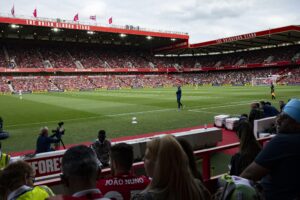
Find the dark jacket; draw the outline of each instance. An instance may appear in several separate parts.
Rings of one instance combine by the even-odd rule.
[[[263,107],[264,113],[264,117],[271,117],[276,116],[280,113],[279,112],[274,106],[267,105],[264,105]]]
[[[51,151],[51,147],[50,149],[51,143],[56,143],[60,141],[60,139],[55,139],[51,137],[40,135],[37,140],[36,147],[36,153],[40,153],[47,152]]]
[[[179,87],[176,93],[177,99],[180,99],[182,95],[182,92],[180,88]]]

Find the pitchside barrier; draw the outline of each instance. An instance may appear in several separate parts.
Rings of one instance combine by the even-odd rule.
[[[240,143],[233,143],[233,144],[216,147],[201,150],[195,151],[194,152],[195,157],[202,159],[202,174],[204,182],[204,183],[211,193],[215,193],[218,178],[222,175],[218,175],[213,177],[211,175],[211,164],[210,160],[211,156],[212,155],[217,152],[222,152],[222,151],[238,147]],[[34,184],[39,185],[46,185],[50,186],[53,191],[57,194],[62,194],[63,192],[63,186],[59,177],[55,176],[57,177],[52,177],[47,180],[39,181]],[[142,169],[144,169],[144,162],[138,162],[133,164],[132,171],[135,174]],[[265,142],[269,141],[274,135],[258,139],[258,142],[263,146]],[[107,169],[102,170],[101,175],[103,177],[110,176],[111,172],[110,168],[105,168]]]
[[[267,133],[266,130],[272,127],[275,123],[275,121],[276,117],[269,117],[267,118],[260,119],[258,120],[254,120],[254,124],[253,131],[255,137],[257,138],[264,137],[270,135],[270,133]]]
[[[43,184],[55,184],[60,181],[59,176],[61,172],[61,165],[62,157],[66,150],[60,150],[56,151],[38,154],[33,157],[27,157],[23,156],[13,157],[11,162],[21,159],[27,161],[31,165],[35,172],[35,179],[36,185]],[[192,146],[194,150],[198,150],[204,148],[216,146],[218,141],[222,141],[222,130],[218,128],[212,127],[214,128],[208,128],[196,129],[188,131],[173,133],[173,135],[178,138],[183,138],[187,140]],[[143,158],[146,147],[146,143],[152,139],[157,137],[161,137],[166,134],[161,134],[150,137],[147,137],[136,139],[113,142],[112,145],[122,142],[132,145],[134,152],[134,156],[135,160],[140,160]]]

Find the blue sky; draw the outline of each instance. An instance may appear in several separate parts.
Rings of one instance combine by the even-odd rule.
[[[190,43],[195,43],[252,32],[289,25],[300,25],[300,1],[294,0],[194,0],[103,0],[4,0],[0,0],[0,12],[3,14],[9,14],[13,4],[15,5],[15,11],[16,15],[32,16],[33,9],[37,7],[39,17],[56,18],[68,19],[72,20],[75,14],[79,13],[80,21],[88,21],[89,15],[97,15],[97,19],[98,23],[107,25],[108,18],[112,16],[115,25],[133,25],[153,29],[175,31],[186,32],[190,34]]]

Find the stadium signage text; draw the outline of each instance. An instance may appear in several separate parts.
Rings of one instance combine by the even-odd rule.
[[[35,176],[37,177],[49,175],[53,174],[57,174],[61,172],[61,167],[62,155],[59,155],[59,156],[43,158],[31,160],[26,160],[32,167],[35,172]]]
[[[86,25],[76,24],[65,23],[57,22],[41,21],[37,20],[26,20],[26,25],[40,26],[45,27],[62,28],[68,29],[83,30],[90,30],[90,26]]]
[[[144,179],[140,177],[139,178],[125,179],[126,180],[120,179],[110,179],[106,180],[105,185],[106,186],[114,186],[127,185],[140,184],[144,183]]]
[[[246,34],[232,37],[225,38],[217,40],[217,43],[222,43],[231,42],[235,41],[240,40],[248,39],[256,37],[256,33],[248,33],[250,34]]]

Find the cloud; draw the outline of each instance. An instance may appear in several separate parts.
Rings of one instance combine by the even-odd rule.
[[[190,42],[194,43],[252,32],[293,24],[299,24],[300,18],[300,14],[299,9],[300,5],[300,1],[296,0],[196,0],[127,0],[125,1],[113,0],[41,0],[37,1],[19,0],[6,0],[1,2],[0,13],[9,13],[14,1],[17,15],[21,15],[32,16],[32,11],[36,5],[38,9],[38,16],[43,17],[68,19],[72,20],[75,14],[79,12],[80,21],[87,21],[89,16],[96,14],[99,23],[106,24],[109,17],[113,15],[114,24],[121,25],[132,25],[152,29],[188,32],[191,38]]]

